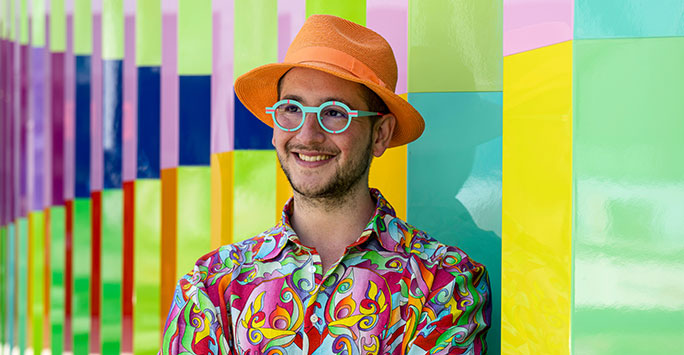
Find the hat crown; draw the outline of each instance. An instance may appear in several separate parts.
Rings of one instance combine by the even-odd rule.
[[[307,19],[289,47],[284,59],[284,63],[307,63],[315,65],[319,63],[326,66],[334,65],[359,78],[373,81],[384,86],[391,91],[395,91],[397,79],[397,66],[393,51],[385,39],[374,31],[350,21],[332,15],[312,15]],[[341,62],[347,64],[342,67]],[[354,63],[349,63],[350,59]]]

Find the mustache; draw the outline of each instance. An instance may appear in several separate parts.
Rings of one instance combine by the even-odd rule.
[[[329,155],[338,155],[339,151],[326,148],[320,145],[307,145],[292,143],[287,143],[285,147],[286,152],[299,151],[315,152],[317,153]]]

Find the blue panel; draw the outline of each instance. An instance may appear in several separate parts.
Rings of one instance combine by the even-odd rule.
[[[684,36],[684,2],[680,0],[603,0],[599,1],[593,0],[575,0],[574,25],[574,39],[589,39],[627,37],[651,37]]]
[[[189,76],[181,75],[179,78],[179,165],[192,166],[206,166],[210,165],[210,145],[211,123],[211,76],[207,75],[197,76]]]
[[[235,109],[234,122],[234,150],[269,150],[273,149],[272,140],[272,128],[263,123],[250,112],[234,94],[234,105]]]
[[[160,67],[138,67],[138,83],[137,140],[137,178],[160,178]]]
[[[441,93],[408,93],[409,102],[424,116],[426,128],[422,137],[408,146],[408,162],[407,211],[408,221],[445,244],[458,246],[475,260],[485,265],[489,271],[493,297],[492,328],[488,334],[488,342],[490,353],[500,353],[501,289],[501,230],[502,166],[502,92],[445,92]]]
[[[75,100],[75,197],[90,197],[90,150],[91,144],[90,140],[91,134],[90,130],[91,90],[91,56],[75,56],[75,61],[76,65],[75,72],[76,77]]]
[[[102,66],[103,76],[102,124],[104,163],[104,188],[122,188],[122,101],[123,87],[122,82],[123,60],[103,60]]]

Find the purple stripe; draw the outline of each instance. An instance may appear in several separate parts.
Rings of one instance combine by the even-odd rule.
[[[28,190],[27,186],[28,176],[28,156],[27,152],[28,136],[28,110],[29,76],[29,49],[28,45],[20,45],[20,126],[19,147],[19,162],[20,166],[19,179],[19,191],[20,197],[19,210],[20,216],[26,216],[28,211]]]
[[[103,172],[103,160],[102,131],[102,63],[101,56],[102,50],[101,35],[101,15],[98,13],[94,13],[92,27],[93,48],[91,66],[91,98],[92,102],[91,119],[91,191],[101,191],[103,186],[104,177]]]
[[[52,205],[52,163],[53,158],[51,153],[52,135],[51,137],[52,128],[51,124],[52,106],[51,78],[52,72],[51,64],[52,60],[51,52],[49,51],[50,45],[50,16],[46,15],[45,20],[45,30],[44,75],[44,113],[44,134],[43,138],[44,146],[44,153],[43,168],[45,173],[43,183],[43,189],[44,193],[43,198],[44,205],[43,208],[48,207]]]
[[[136,179],[137,165],[137,149],[136,145],[137,139],[137,70],[136,63],[135,16],[126,16],[125,21],[125,36],[124,61],[123,96],[123,144],[122,151],[123,157],[122,176],[124,182]]]
[[[59,206],[64,204],[64,170],[65,166],[64,155],[64,141],[65,85],[65,53],[61,52],[51,52],[51,105],[52,109],[51,120],[51,127],[52,179],[52,198],[51,202],[53,206]]]
[[[4,39],[0,39],[0,119],[0,225],[6,225],[6,215],[8,199],[6,195],[7,190],[6,185],[7,180],[5,159],[7,150],[8,150],[7,143],[6,111],[6,103],[5,96],[7,79],[9,76],[7,75],[5,66],[6,62],[6,42]]]
[[[8,178],[9,209],[8,213],[9,221],[14,221],[16,214],[17,197],[15,186],[16,179],[15,175],[16,171],[15,167],[16,159],[15,129],[16,121],[14,106],[15,89],[14,80],[15,76],[14,67],[15,43],[9,40],[6,45],[8,49],[7,54],[7,63],[8,67],[6,79],[8,83],[6,92],[7,106],[6,110],[9,121],[8,132],[8,141],[9,145],[8,154],[8,169],[9,173]]]
[[[297,0],[288,2],[287,6],[278,6],[278,61],[282,62],[290,44],[301,27],[305,20],[306,14],[305,6],[306,4],[306,0]]]
[[[395,93],[400,94],[407,93],[407,62],[408,10],[408,0],[367,0],[367,12],[366,21],[367,27],[375,31],[384,37],[388,41],[394,52],[397,63],[398,71],[398,79]]]
[[[64,121],[65,145],[64,149],[65,154],[64,191],[64,199],[69,200],[74,199],[74,191],[75,179],[74,175],[75,153],[75,67],[75,61],[73,51],[73,17],[70,13],[66,19],[66,34],[67,38],[66,42],[65,65],[65,112]]]
[[[211,133],[211,153],[215,153],[229,151],[234,149],[234,126],[233,61],[233,29],[234,1],[229,0],[212,2],[213,10],[213,37],[211,95],[212,108]]]
[[[179,122],[179,104],[178,100],[179,84],[179,79],[177,71],[177,27],[176,10],[171,14],[162,14],[162,55],[161,78],[161,158],[161,169],[176,167],[178,166],[179,150],[178,128]]]
[[[45,100],[45,49],[42,47],[33,47],[31,55],[31,78],[32,86],[31,91],[33,108],[31,118],[33,122],[32,143],[33,164],[32,169],[32,199],[31,210],[42,210],[45,205],[44,200],[44,183],[45,179],[44,170],[45,160],[44,156],[45,152],[44,112]]]

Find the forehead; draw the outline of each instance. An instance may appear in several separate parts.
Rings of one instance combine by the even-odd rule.
[[[350,105],[358,106],[364,103],[363,97],[364,87],[360,84],[340,78],[331,74],[317,70],[306,68],[293,68],[286,73],[281,79],[279,83],[279,95],[280,99],[291,97],[297,97],[306,105],[311,105],[320,104],[331,99],[335,99],[346,103]]]

